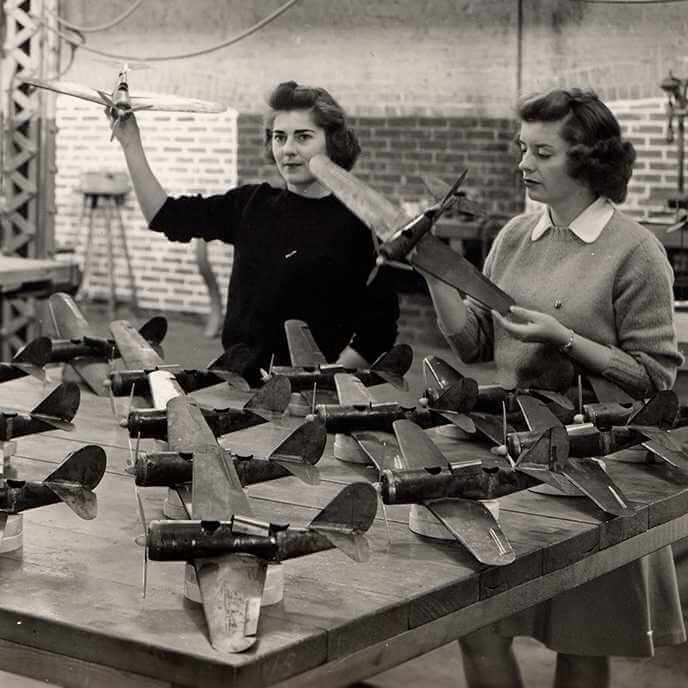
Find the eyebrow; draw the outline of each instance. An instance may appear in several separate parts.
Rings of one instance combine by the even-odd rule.
[[[307,129],[297,129],[292,132],[296,134],[305,133],[314,133],[315,130],[305,128]],[[284,134],[285,130],[274,129],[273,128],[272,133],[277,133]]]

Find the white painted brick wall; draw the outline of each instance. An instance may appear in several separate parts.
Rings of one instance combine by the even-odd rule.
[[[205,194],[220,193],[237,184],[237,111],[229,110],[220,114],[201,114],[154,112],[139,113],[138,120],[150,164],[166,191],[172,195],[200,193]],[[60,245],[77,247],[77,255],[83,266],[89,213],[82,216],[83,195],[78,191],[80,175],[85,171],[102,169],[127,171],[119,143],[109,141],[109,131],[103,110],[96,105],[65,96],[58,96],[56,111],[57,134],[56,219],[56,242]],[[140,304],[143,308],[201,313],[209,311],[207,292],[196,266],[193,244],[171,243],[164,236],[148,230],[132,190],[128,195],[122,213]],[[108,259],[104,212],[98,209],[94,215],[94,236],[92,260],[91,294],[99,298],[108,298]],[[231,267],[232,247],[215,240],[209,244],[209,254],[224,300]],[[115,247],[115,270],[118,300],[129,301],[130,291],[116,220],[113,224]]]

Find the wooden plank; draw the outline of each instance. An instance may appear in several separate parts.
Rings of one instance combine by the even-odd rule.
[[[640,557],[658,547],[688,536],[688,514],[621,543],[597,552],[584,560],[558,570],[505,592],[441,617],[427,624],[409,630],[393,639],[369,647],[278,684],[273,688],[317,688],[325,684],[330,688],[349,685],[430,651],[470,632],[542,601],[572,587],[571,580],[579,584],[593,579]]]

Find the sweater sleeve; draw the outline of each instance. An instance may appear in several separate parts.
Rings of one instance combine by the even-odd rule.
[[[398,332],[398,321],[400,313],[398,297],[392,281],[390,270],[381,270],[375,280],[364,290],[360,308],[354,326],[354,333],[350,346],[371,364],[382,354],[389,350],[395,343]]]
[[[438,327],[447,340],[455,354],[465,363],[482,362],[494,360],[494,323],[490,310],[471,297],[466,297],[463,302],[466,307],[466,322],[459,332],[446,328],[438,319]],[[497,259],[505,234],[518,220],[519,215],[506,224],[494,240],[483,267],[483,272],[490,280],[495,281],[495,267]]]
[[[609,365],[602,373],[604,377],[618,384],[636,398],[647,397],[659,390],[671,388],[675,380],[677,368],[683,360],[678,350],[673,317],[673,273],[662,245],[651,235],[637,245],[620,267],[616,278],[614,294],[614,305],[619,346],[613,348]]]
[[[243,209],[251,192],[255,187],[245,186],[230,190],[224,194],[204,197],[198,195],[190,196],[168,197],[149,225],[150,230],[162,232],[170,241],[188,242],[193,238],[201,238],[207,240],[219,239],[227,243],[233,243],[236,230],[240,222]]]

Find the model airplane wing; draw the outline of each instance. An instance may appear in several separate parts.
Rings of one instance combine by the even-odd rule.
[[[493,309],[504,315],[508,313],[510,306],[514,305],[515,301],[486,277],[482,272],[466,259],[434,236],[427,234],[419,241],[414,252],[409,257],[409,262],[415,267],[454,287],[463,293],[473,298],[488,308]]]
[[[351,173],[343,169],[324,155],[312,156],[308,162],[311,172],[327,187],[365,224],[383,241],[391,237],[394,232],[414,218],[395,206],[356,177]]]
[[[608,402],[631,403],[635,400],[617,385],[610,381],[598,376],[586,375],[587,378],[599,402],[607,403]]]
[[[284,326],[292,365],[298,367],[316,367],[327,364],[325,357],[315,341],[308,325],[304,321],[292,319],[284,322]]]
[[[476,501],[460,499],[441,499],[427,501],[422,504],[431,512],[477,560],[486,565],[497,565],[502,566],[515,561],[515,554],[509,542],[491,512],[482,504]]]
[[[543,431],[562,425],[560,421],[544,403],[528,395],[520,395],[517,399],[518,404],[530,430],[539,431]]]
[[[342,406],[367,406],[374,402],[374,400],[365,386],[360,379],[353,375],[346,373],[338,373],[334,375],[335,385],[339,402]]]
[[[205,616],[212,645],[217,651],[232,652],[243,652],[255,643],[261,603],[267,570],[267,563],[255,557],[238,555],[226,555],[209,559],[195,559],[194,565],[202,599]]]
[[[571,458],[561,472],[585,495],[601,509],[608,513],[619,516],[627,516],[632,514],[634,510],[629,501],[618,486],[609,477],[600,463],[594,459],[577,459]]]
[[[58,337],[66,339],[77,339],[96,336],[92,328],[71,297],[64,293],[53,293],[49,299],[49,309],[54,328]],[[109,364],[103,360],[86,357],[79,357],[72,360],[70,364],[95,393],[102,396],[107,396],[108,392],[104,383],[108,378],[111,371]]]
[[[194,520],[220,521],[228,520],[234,515],[252,516],[252,511],[232,462],[224,460],[224,453],[204,418],[198,403],[185,395],[171,399],[167,404],[168,424],[168,442],[170,451],[193,452],[192,506]]]
[[[650,439],[642,445],[656,457],[662,461],[680,470],[685,473],[688,473],[688,457],[682,447],[664,430],[651,428],[641,428],[642,433]]]
[[[200,99],[164,94],[138,92],[130,95],[130,104],[134,110],[145,109],[159,111],[193,112],[208,113],[220,113],[226,111],[227,107],[221,104]]]
[[[151,370],[166,365],[164,361],[151,345],[128,321],[118,320],[110,323],[110,329],[126,368],[133,370]]]
[[[105,106],[109,104],[102,97],[97,89],[72,82],[57,80],[46,80],[35,78],[24,77],[23,81],[31,85],[58,93],[75,97]]]
[[[393,427],[405,469],[421,469],[448,468],[448,462],[446,458],[425,432],[413,422],[408,420],[398,420],[393,422]]]
[[[399,447],[391,442],[385,441],[372,434],[363,432],[354,432],[351,436],[361,447],[380,474],[385,469],[396,470],[402,470],[407,467],[399,451]]]

